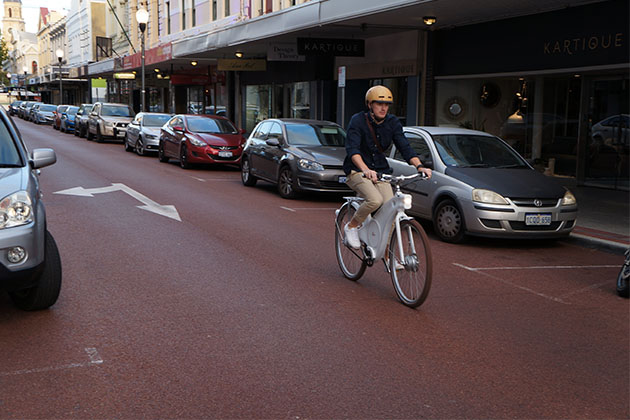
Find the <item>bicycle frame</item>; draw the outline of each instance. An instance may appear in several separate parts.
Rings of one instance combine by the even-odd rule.
[[[384,258],[386,250],[389,244],[390,230],[394,224],[394,230],[397,236],[397,241],[399,249],[399,255],[403,255],[403,248],[402,239],[400,233],[400,221],[407,219],[413,219],[405,214],[405,202],[408,201],[409,208],[411,204],[411,196],[407,194],[402,193],[398,184],[396,183],[394,197],[382,205],[374,215],[369,215],[358,230],[360,240],[365,245],[363,248],[366,258],[372,261]],[[358,197],[344,197],[349,205],[353,206],[356,210],[360,206],[363,199]]]

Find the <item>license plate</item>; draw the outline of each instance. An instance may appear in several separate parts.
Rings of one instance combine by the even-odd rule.
[[[346,183],[347,179],[347,177],[345,176],[339,176],[338,181],[340,183]]]
[[[234,154],[230,151],[219,151],[218,154],[221,157],[232,157],[233,155]]]
[[[550,225],[552,220],[552,217],[550,213],[545,213],[541,214],[526,214],[525,219],[525,224],[530,226],[533,225]]]

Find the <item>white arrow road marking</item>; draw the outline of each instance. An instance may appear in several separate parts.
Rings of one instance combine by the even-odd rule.
[[[51,366],[39,368],[26,369],[13,371],[0,372],[0,377],[14,376],[28,374],[49,372],[82,367],[87,367],[95,365],[103,364],[103,360],[98,353],[97,348],[85,348],[86,353],[87,353],[90,360],[89,362],[72,363],[63,365]]]
[[[136,206],[138,208],[180,221],[182,221],[174,205],[161,205],[150,199],[144,195],[121,183],[115,183],[110,186],[106,187],[86,189],[81,186],[55,192],[53,194],[59,194],[86,197],[94,197],[94,194],[98,194],[118,191],[122,191],[144,204],[144,206]]]

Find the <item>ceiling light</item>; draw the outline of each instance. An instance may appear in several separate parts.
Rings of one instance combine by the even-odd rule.
[[[424,16],[423,19],[424,24],[428,25],[429,26],[433,25],[437,22],[437,18],[434,16]]]
[[[192,61],[189,63],[193,66],[195,66],[199,63],[196,61]]]
[[[241,58],[243,57],[243,53],[241,51],[237,51],[236,53],[235,51],[235,55],[237,58]]]
[[[157,73],[161,72],[160,71],[160,70],[161,69],[157,68],[153,70]]]

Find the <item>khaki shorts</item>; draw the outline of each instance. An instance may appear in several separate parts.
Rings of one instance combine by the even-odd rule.
[[[390,183],[386,182],[380,182],[374,183],[367,178],[363,177],[362,172],[353,171],[349,175],[346,184],[365,200],[354,215],[353,220],[359,224],[363,223],[370,213],[378,209],[384,203],[393,198],[393,191]]]

